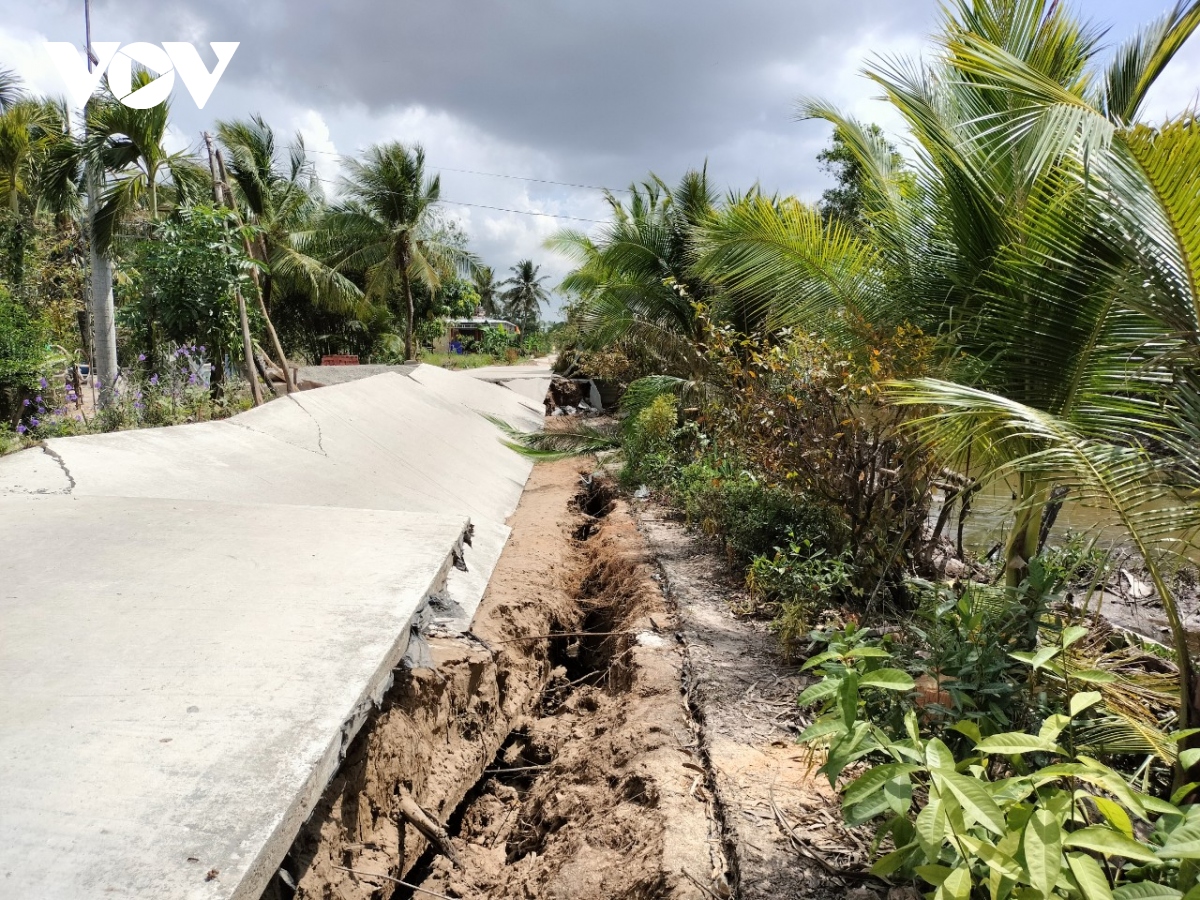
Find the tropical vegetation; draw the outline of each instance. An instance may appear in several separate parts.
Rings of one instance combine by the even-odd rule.
[[[816,206],[755,187],[718,196],[697,171],[672,188],[654,175],[609,200],[613,220],[596,233],[560,232],[549,244],[574,258],[563,370],[619,380],[626,389],[615,431],[580,426],[523,441],[535,456],[619,448],[626,484],[656,490],[720,543],[747,578],[750,599],[738,611],[772,616],[785,654],[804,660],[816,680],[798,701],[814,715],[803,738],[841,793],[849,822],[879,822],[877,875],[917,880],[937,898],[1199,896],[1194,839],[1200,709],[1185,619],[1200,511],[1197,254],[1200,249],[1200,132],[1192,109],[1153,123],[1144,113],[1148,93],[1200,22],[1200,2],[1182,2],[1115,49],[1104,45],[1105,30],[1051,0],[958,0],[947,5],[932,51],[921,59],[880,59],[864,70],[906,126],[894,138],[816,98],[799,101],[797,116],[830,124],[835,139],[819,160],[839,182]],[[1115,629],[1096,611],[1119,578],[1109,559],[1119,551],[1125,583],[1139,579],[1164,612],[1169,646]],[[1004,540],[990,550],[964,543],[964,522],[998,483],[1012,497]],[[1060,513],[1083,507],[1107,523],[1114,547],[1061,539]]]
[[[363,361],[398,362],[421,357],[452,366],[506,362],[548,349],[541,316],[550,295],[536,264],[526,259],[513,268],[515,281],[500,283],[470,248],[469,237],[440,204],[440,177],[428,170],[421,146],[394,142],[380,144],[343,163],[343,174],[328,196],[301,134],[281,138],[261,115],[219,122],[192,150],[168,150],[170,103],[134,110],[104,91],[76,115],[60,100],[30,95],[13,72],[0,71],[0,450],[15,449],[49,434],[183,421],[228,414],[268,396],[271,378],[294,391],[293,367],[334,354],[357,354]],[[518,317],[522,337],[503,334],[466,358],[433,350],[446,334],[445,319],[474,316],[481,307],[486,315]],[[180,350],[199,368],[176,385]],[[150,73],[135,70],[134,81],[146,82]]]

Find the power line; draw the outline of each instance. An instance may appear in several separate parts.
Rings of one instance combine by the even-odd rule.
[[[608,224],[607,220],[600,220],[589,218],[569,215],[502,207],[443,198],[439,198],[438,202],[446,204],[472,207],[532,216],[587,222],[595,224]],[[329,184],[337,184],[331,180],[318,176],[313,176],[319,181]],[[397,192],[387,192],[397,195]]]
[[[606,192],[625,193],[632,193],[631,189],[621,188],[613,188],[583,183],[564,182],[550,179],[491,172],[455,168],[440,166],[430,163],[431,167],[442,171],[516,180]],[[309,153],[318,153],[345,159],[353,159],[353,157],[333,151],[327,151],[304,147],[300,148],[290,145],[285,148],[290,150],[301,149]]]
[[[597,224],[609,224],[604,220],[599,220],[583,217],[534,211],[520,210],[509,208],[446,199],[442,199],[438,202],[450,204],[528,215],[587,222]]]

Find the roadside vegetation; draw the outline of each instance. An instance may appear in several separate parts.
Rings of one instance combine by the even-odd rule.
[[[0,454],[50,436],[195,421],[229,415],[269,397],[271,378],[294,390],[293,366],[318,363],[326,355],[355,355],[364,363],[396,363],[415,358],[453,367],[511,363],[549,352],[551,341],[541,317],[549,296],[536,264],[522,259],[502,281],[471,250],[469,237],[440,204],[440,178],[428,170],[421,147],[389,142],[369,148],[360,159],[344,159],[342,176],[332,184],[320,178],[300,135],[281,136],[260,116],[217,123],[193,153],[166,150],[169,102],[147,110],[130,109],[108,94],[92,100],[84,117],[57,99],[32,96],[13,73],[0,69]],[[479,312],[520,325],[520,335],[493,326],[461,354],[433,353],[451,318],[471,318]],[[110,282],[115,326],[115,368],[95,344],[94,324]]]
[[[719,545],[748,581],[751,614],[771,616],[782,646],[814,679],[799,701],[812,717],[801,739],[841,796],[847,822],[877,825],[875,875],[914,883],[935,900],[1200,898],[1199,711],[1186,615],[1194,599],[1200,418],[1197,285],[1200,281],[1200,132],[1193,109],[1156,123],[1142,115],[1147,93],[1200,21],[1200,3],[1182,3],[1123,44],[1107,46],[1102,29],[1050,0],[962,0],[949,4],[937,38],[922,59],[876,61],[865,70],[908,127],[892,137],[813,98],[799,102],[798,117],[829,122],[835,139],[820,160],[839,180],[818,207],[756,188],[719,194],[701,169],[673,186],[654,176],[609,199],[613,221],[597,233],[561,232],[549,244],[576,262],[563,286],[573,297],[558,364],[561,371],[614,383],[625,393],[613,431],[582,424],[524,440],[533,456],[617,448],[626,486],[658,493]],[[993,549],[963,543],[973,504],[999,482],[1012,491],[1004,540]],[[1111,626],[1102,613],[1121,594],[1162,610],[1165,646]],[[1084,507],[1108,526],[1109,543],[1054,527],[1060,513]]]

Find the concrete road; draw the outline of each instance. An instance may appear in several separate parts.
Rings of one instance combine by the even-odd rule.
[[[0,896],[45,900],[258,898],[375,701],[381,697],[432,600],[460,627],[468,624],[505,540],[531,464],[508,449],[490,416],[524,429],[541,426],[540,405],[501,386],[425,366],[293,395],[225,421],[55,440],[0,461],[0,765]]]

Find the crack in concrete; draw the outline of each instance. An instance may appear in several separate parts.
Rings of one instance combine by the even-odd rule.
[[[69,482],[69,487],[62,493],[71,494],[77,485],[64,460],[60,454],[43,442],[40,446],[43,451],[57,462],[63,473]]]
[[[320,455],[328,457],[323,445],[323,432],[320,423],[310,411],[305,407],[292,395],[288,395],[288,399],[292,400],[310,419],[314,424],[317,430],[318,448]]]
[[[328,455],[323,446],[323,434],[320,424],[307,409],[298,403],[297,404],[313,422],[317,431],[317,437],[318,449],[314,449],[285,439],[276,434],[237,421],[233,418],[223,420],[226,424],[250,431],[299,449],[328,458]]]

